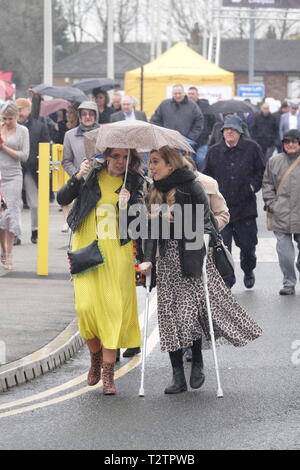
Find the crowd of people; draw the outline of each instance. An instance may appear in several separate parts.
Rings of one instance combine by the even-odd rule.
[[[8,207],[0,213],[1,262],[6,270],[12,270],[13,242],[21,236],[21,191],[23,186],[31,213],[31,243],[37,243],[37,198],[38,194],[37,159],[39,142],[64,143],[62,166],[71,178],[58,192],[57,200],[65,216],[64,232],[70,228],[74,235],[72,249],[79,250],[91,244],[96,236],[104,258],[104,265],[74,277],[75,306],[78,313],[80,334],[86,339],[91,358],[88,382],[91,387],[103,379],[103,392],[107,395],[115,395],[114,368],[120,348],[126,348],[125,358],[140,353],[141,339],[138,321],[132,241],[129,230],[123,239],[118,231],[120,214],[136,203],[145,204],[150,230],[140,254],[142,274],[148,275],[157,264],[158,318],[161,349],[169,353],[173,375],[172,383],[165,390],[166,395],[187,391],[183,360],[184,351],[188,351],[192,362],[190,381],[191,388],[200,389],[205,379],[202,352],[202,339],[210,341],[202,273],[205,248],[191,249],[184,234],[178,239],[174,225],[173,205],[178,203],[184,215],[186,204],[192,207],[192,226],[198,204],[204,207],[204,232],[210,234],[217,230],[231,252],[233,239],[240,251],[240,266],[244,274],[244,285],[248,290],[255,286],[256,248],[258,241],[256,194],[261,188],[270,225],[276,237],[279,265],[283,275],[283,285],[279,295],[294,295],[296,282],[294,239],[299,249],[296,267],[300,273],[300,117],[295,103],[283,103],[277,113],[272,114],[266,101],[254,115],[230,113],[222,117],[210,114],[208,101],[199,98],[198,88],[191,86],[186,94],[183,85],[173,85],[172,97],[163,101],[150,119],[150,123],[178,131],[195,150],[190,156],[168,146],[149,151],[147,168],[142,169],[145,162],[135,150],[108,147],[100,160],[87,157],[84,135],[110,122],[139,120],[148,122],[146,113],[136,110],[134,97],[113,93],[110,107],[108,93],[100,89],[93,89],[93,100],[70,104],[55,122],[33,116],[33,102],[27,98],[19,98],[2,106],[0,152],[1,192]],[[216,268],[210,250],[207,265],[208,283],[216,338],[224,338],[235,346],[242,346],[262,335],[261,329],[237,302],[231,291],[236,276],[223,279]],[[168,239],[160,231],[156,238],[151,237],[151,226],[158,216],[160,227],[162,215],[152,210],[163,205],[168,207]],[[103,217],[104,206],[115,236],[102,236],[97,232]],[[149,172],[150,180],[145,178],[145,170]]]

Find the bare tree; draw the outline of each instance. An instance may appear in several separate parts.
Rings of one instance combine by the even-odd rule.
[[[2,68],[13,72],[13,78],[18,88],[24,91],[28,86],[41,81],[41,75],[43,68],[43,3],[39,0],[24,0],[21,2],[18,0],[1,0],[0,29],[1,33],[0,38],[0,62]],[[66,40],[65,31],[67,26],[64,22],[60,9],[60,5],[55,1],[53,5],[54,46],[64,49]]]
[[[289,10],[284,10],[284,11],[280,13],[281,18],[280,22],[279,20],[274,22],[274,25],[276,29],[276,33],[278,38],[281,39],[289,39],[290,35],[294,33],[299,33],[300,29],[299,20],[291,21],[287,21],[292,19],[292,16]]]
[[[182,0],[172,0],[171,4],[172,6],[172,14],[174,25],[182,39],[189,40],[194,30],[195,25],[197,22],[201,34],[203,31],[204,27],[209,27],[211,20],[208,16],[208,12],[207,3],[202,0],[197,1],[197,8],[195,8],[195,2]],[[206,4],[206,9],[205,6],[205,2]]]
[[[95,0],[94,3],[93,12],[100,26],[101,36],[100,40],[106,41],[107,37],[107,22],[108,2],[110,0]]]
[[[118,35],[119,42],[125,42],[133,29],[138,22],[139,0],[114,0],[114,27],[116,35]],[[98,21],[102,32],[102,40],[106,41],[107,33],[107,4],[108,0],[95,0],[94,3],[94,7],[95,17]]]
[[[88,16],[94,4],[94,0],[61,0],[63,11],[68,23],[68,28],[72,41],[74,45],[74,51],[78,50],[79,46],[83,39],[86,34],[87,27],[86,26],[88,20]]]

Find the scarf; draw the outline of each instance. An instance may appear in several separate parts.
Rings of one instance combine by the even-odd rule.
[[[299,154],[300,156],[300,151],[297,152],[293,154],[289,154],[285,152],[284,152],[287,156],[289,158],[293,160],[297,158],[298,158]]]
[[[175,170],[167,177],[157,181],[154,180],[153,183],[156,189],[161,192],[167,193],[176,186],[190,182],[197,178],[196,177],[193,172],[183,167],[184,168],[179,168]]]
[[[79,126],[78,126],[81,133],[83,133],[94,130],[95,129],[100,127],[98,123],[96,122],[91,126],[85,126],[80,120],[80,122]]]

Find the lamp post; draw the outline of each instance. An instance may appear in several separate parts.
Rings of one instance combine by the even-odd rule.
[[[53,84],[53,43],[52,20],[52,0],[44,0],[44,79],[44,83],[50,86],[54,85]]]
[[[250,20],[250,27],[249,46],[249,50],[248,69],[248,83],[253,85],[254,81],[255,69],[255,12],[254,9],[251,13]]]
[[[114,0],[109,0],[108,5],[107,28],[107,77],[111,79],[114,79],[114,28],[113,24],[114,14]]]
[[[156,47],[156,57],[158,57],[162,53],[161,34],[161,4],[160,0],[156,0],[156,4],[157,10],[156,8],[157,13],[157,17],[156,32],[157,42]]]

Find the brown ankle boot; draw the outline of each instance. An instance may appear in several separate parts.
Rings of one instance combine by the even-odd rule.
[[[103,362],[102,380],[103,382],[103,394],[106,395],[112,395],[116,394],[116,390],[114,382],[114,363],[111,363]]]
[[[102,357],[102,347],[101,350],[95,353],[90,352],[91,360],[91,367],[88,373],[87,382],[89,386],[93,386],[95,385],[100,381],[101,377]]]

